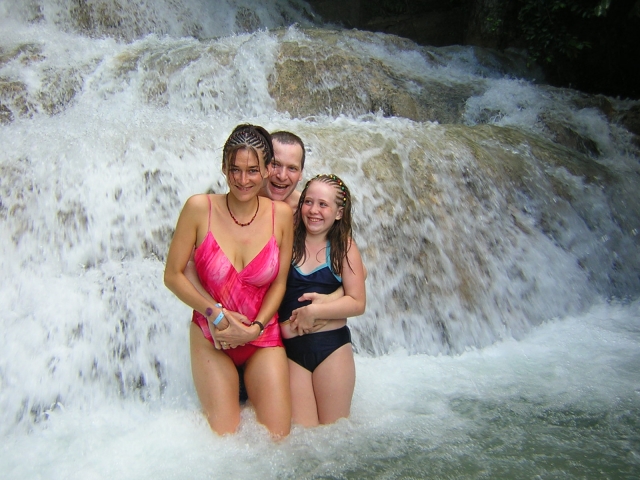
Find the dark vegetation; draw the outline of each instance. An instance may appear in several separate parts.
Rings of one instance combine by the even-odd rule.
[[[539,64],[544,70],[549,83],[561,87],[570,87],[590,93],[636,99],[640,99],[640,0],[367,0],[308,0],[313,8],[325,19],[352,28],[390,33],[409,38],[422,45],[441,46],[457,44],[482,46],[502,49],[515,48],[527,50],[531,62]]]
[[[640,0],[498,0],[494,15],[487,15],[484,20],[489,28],[487,39],[494,35],[497,48],[519,47],[527,50],[532,62],[538,63],[545,71],[549,82],[558,86],[568,86],[591,93],[602,94],[640,99]]]

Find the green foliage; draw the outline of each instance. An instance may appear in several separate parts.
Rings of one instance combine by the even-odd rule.
[[[498,17],[496,17],[488,16],[485,21],[486,21],[487,29],[490,33],[492,33],[496,34],[500,32],[503,26],[503,19]]]
[[[611,0],[518,0],[519,8],[517,15],[518,29],[529,52],[531,60],[548,64],[556,63],[565,59],[575,59],[582,50],[591,47],[590,43],[578,37],[579,28],[576,27],[592,18],[605,16],[611,4]]]

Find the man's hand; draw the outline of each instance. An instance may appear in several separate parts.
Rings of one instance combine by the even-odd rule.
[[[335,299],[334,297],[336,297],[335,293],[327,295],[314,292],[310,292],[302,295],[298,300],[302,302],[305,301],[310,301],[314,304],[320,304],[329,302]],[[314,333],[320,330],[330,322],[326,319],[314,319],[313,325],[303,333]],[[296,317],[296,315],[292,315],[292,319]],[[338,299],[341,295],[337,295]]]
[[[243,345],[255,339],[255,334],[249,328],[251,321],[245,316],[237,312],[230,311],[223,308],[224,314],[229,326],[223,330],[218,330],[214,328],[212,335],[214,339],[214,345],[217,340],[223,349],[232,348]]]
[[[311,301],[313,305],[314,304],[320,304],[328,302],[332,300],[329,295],[314,292],[304,293],[301,297],[297,300],[301,302],[307,301]]]
[[[297,331],[298,335],[302,335],[306,333],[310,333],[313,331],[314,323],[316,319],[314,313],[315,309],[313,304],[301,307],[293,311],[291,317],[291,328]]]

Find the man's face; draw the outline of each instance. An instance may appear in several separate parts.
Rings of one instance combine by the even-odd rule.
[[[273,200],[285,201],[292,194],[302,177],[302,170],[301,166],[302,154],[302,149],[300,145],[296,144],[283,144],[274,139],[273,143],[274,153],[274,160],[269,166],[269,175],[266,181],[265,187],[267,195]]]

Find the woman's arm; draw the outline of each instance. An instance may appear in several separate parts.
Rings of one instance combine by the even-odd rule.
[[[186,277],[201,295],[211,303],[215,305],[217,303],[213,297],[205,290],[200,281],[194,262],[194,254],[193,252],[183,272]],[[212,322],[215,318],[212,316],[208,318],[209,329],[213,336],[214,330],[223,330],[229,327],[229,321],[226,316],[222,318],[217,325],[214,326]],[[217,344],[215,348],[218,348]]]
[[[196,289],[186,276],[184,272],[198,238],[203,238],[205,233],[197,231],[202,227],[201,222],[202,218],[207,218],[209,205],[207,195],[194,195],[187,200],[179,217],[167,257],[164,274],[164,283],[181,301],[206,316],[208,308],[211,312],[209,318],[215,318],[221,310],[215,306],[215,299],[210,297],[206,298]]]
[[[283,298],[286,288],[287,277],[291,262],[293,245],[293,217],[291,209],[285,204],[281,202],[275,202],[276,208],[276,227],[279,231],[279,273],[267,292],[262,305],[255,320],[261,322],[264,326],[271,320],[278,309]]]

